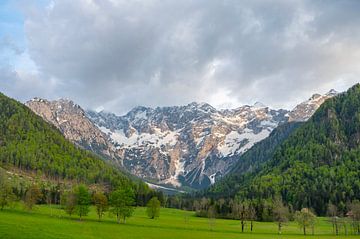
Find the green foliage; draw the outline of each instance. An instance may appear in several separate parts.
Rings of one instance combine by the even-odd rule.
[[[80,220],[81,220],[83,216],[87,216],[88,212],[89,214],[90,206],[90,195],[86,186],[84,185],[80,185],[75,189],[76,205],[76,211],[80,218]]]
[[[77,201],[75,192],[72,189],[71,191],[65,192],[61,195],[61,204],[63,207],[65,211],[69,216],[73,215],[76,209]]]
[[[297,210],[304,208],[313,208],[318,215],[326,215],[328,202],[335,204],[343,214],[346,213],[346,203],[360,198],[360,84],[351,87],[347,92],[326,101],[307,122],[303,123],[284,138],[274,143],[275,147],[268,147],[264,144],[272,140],[271,136],[267,139],[256,145],[243,156],[249,155],[251,163],[260,160],[260,165],[244,173],[243,169],[236,171],[238,175],[231,174],[221,182],[215,185],[211,191],[224,196],[233,197],[233,189],[228,188],[235,188],[239,197],[245,199],[261,200],[272,199],[279,195],[285,203]],[[261,151],[260,145],[269,150],[268,153],[264,153],[264,158],[258,159],[255,151]],[[266,218],[266,211],[263,211],[262,219]],[[243,162],[241,157],[239,165],[247,165]],[[208,192],[210,196],[215,195]]]
[[[108,200],[106,196],[101,192],[95,192],[93,196],[93,202],[96,208],[96,211],[99,218],[100,221],[102,217],[107,210],[108,208]]]
[[[312,213],[310,209],[306,208],[304,208],[300,210],[302,211],[296,211],[295,215],[295,219],[298,224],[300,228],[302,228],[304,235],[306,235],[307,231],[305,230],[309,227],[313,228],[312,229],[312,234],[314,234],[314,226],[316,221],[316,217],[315,214]]]
[[[260,171],[266,162],[271,159],[277,147],[293,132],[303,124],[295,121],[290,123],[286,123],[277,127],[269,136],[269,137],[257,143],[250,149],[242,155],[240,157],[237,163],[231,171],[221,180],[209,188],[200,193],[201,196],[209,196],[217,198],[226,197],[234,197],[235,195],[240,189],[241,184],[238,183],[241,182],[245,179],[247,174],[255,174]]]
[[[147,204],[147,211],[146,209],[147,214],[150,219],[155,219],[155,218],[160,216],[160,202],[157,197],[153,197]]]
[[[276,221],[278,226],[278,233],[281,234],[282,232],[282,228],[284,224],[284,223],[288,222],[290,214],[289,211],[288,207],[285,206],[282,201],[280,197],[276,197],[274,200],[273,205],[273,213],[274,221]]]
[[[36,184],[34,184],[30,186],[26,192],[24,201],[25,205],[28,210],[32,210],[34,206],[42,197],[43,196],[39,188]]]
[[[124,223],[126,223],[126,218],[132,216],[134,209],[134,194],[132,190],[128,188],[124,188],[126,189],[119,189],[111,193],[110,198],[110,206],[111,204],[110,212],[117,216],[117,222],[120,223],[120,219],[122,218]]]
[[[39,175],[43,175],[50,179],[59,180],[63,179],[76,181],[88,184],[109,184],[113,187],[124,186],[128,186],[132,184],[129,179],[117,170],[103,161],[99,158],[88,151],[80,149],[65,139],[61,133],[54,127],[45,122],[42,118],[36,115],[24,105],[1,94],[0,95],[0,164],[4,167],[15,167],[23,171],[36,171]]]
[[[2,210],[6,207],[11,205],[16,199],[16,197],[14,193],[10,183],[5,174],[1,169],[0,172],[0,210]]]

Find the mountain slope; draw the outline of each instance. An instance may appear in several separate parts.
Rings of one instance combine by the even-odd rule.
[[[36,115],[24,105],[0,93],[0,159],[1,167],[8,168],[16,168],[25,172],[32,171],[51,179],[59,180],[63,179],[76,181],[91,184],[104,184],[112,186],[127,185],[131,184],[130,179],[91,153],[87,151],[80,149],[65,139],[63,135],[54,127],[45,122],[42,118]]]
[[[208,186],[218,178],[226,174],[237,160],[239,155],[251,148],[253,144],[267,137],[274,128],[279,124],[287,121],[286,115],[289,111],[281,110],[272,110],[267,107],[258,105],[250,106],[243,106],[236,109],[219,111],[207,104],[192,103],[184,106],[150,108],[142,107],[137,107],[124,116],[117,116],[113,114],[102,112],[98,113],[89,111],[88,116],[103,132],[107,133],[117,148],[123,151],[122,165],[131,172],[144,178],[165,184],[171,184],[175,186],[189,186],[193,188],[202,188]]]
[[[81,107],[70,100],[63,99],[56,101],[48,101],[43,99],[35,98],[25,103],[33,112],[34,112],[43,118],[44,120],[53,125],[60,130],[67,139],[88,150],[90,150],[106,158],[118,158],[115,147],[111,143],[109,137],[95,126],[86,116],[84,111]]]
[[[311,207],[319,214],[324,215],[329,202],[335,203],[342,211],[348,201],[360,198],[360,85],[357,84],[346,92],[326,101],[309,120],[296,130],[277,148],[272,157],[259,172],[247,174],[240,183],[239,196],[245,198],[270,198],[280,194],[285,202],[292,204],[294,208]]]
[[[274,129],[269,136],[265,139],[255,144],[252,148],[242,155],[239,158],[238,162],[234,166],[232,170],[223,178],[217,182],[212,186],[199,193],[200,196],[222,197],[225,195],[229,197],[233,197],[237,193],[239,189],[239,183],[244,179],[245,175],[251,173],[255,173],[261,170],[265,163],[273,157],[274,153],[279,146],[287,139],[289,135],[302,125],[304,123],[298,122],[290,122],[281,125]]]
[[[205,103],[193,103],[183,106],[149,108],[140,106],[133,109],[124,116],[118,116],[111,113],[103,112],[85,111],[71,101],[67,100],[49,101],[36,98],[26,103],[29,108],[59,129],[67,139],[108,159],[122,168],[150,182],[167,186],[179,187],[204,188],[210,185],[228,173],[240,159],[240,156],[258,142],[266,138],[277,126],[289,121],[303,121],[309,118],[321,104],[324,100],[334,96],[337,92],[331,91],[324,95],[315,94],[308,100],[295,107],[292,111],[271,109],[260,103],[250,106],[246,105],[232,110],[218,110]]]
[[[315,94],[313,95],[307,100],[297,105],[289,114],[289,122],[294,122],[292,121],[299,122],[303,122],[308,120],[314,113],[326,100],[335,96],[339,94],[338,92],[333,89],[323,95],[319,94]]]

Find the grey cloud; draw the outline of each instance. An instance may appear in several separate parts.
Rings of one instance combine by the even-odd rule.
[[[360,9],[360,2],[356,0],[341,1],[263,0],[239,1],[235,0],[213,1],[206,0],[192,1],[153,0],[145,1],[116,1],[104,0],[82,1],[63,0],[55,2],[50,8],[27,11],[25,27],[30,54],[43,76],[57,80],[56,94],[72,98],[86,107],[95,108],[102,106],[111,111],[123,112],[136,105],[145,105],[150,106],[183,104],[193,101],[209,101],[213,104],[228,104],[215,97],[222,89],[229,97],[226,99],[237,103],[252,103],[258,100],[276,107],[292,107],[294,103],[307,97],[315,91],[325,92],[331,86],[346,87],[357,81],[360,74],[358,63],[360,59],[360,17],[358,13]]]

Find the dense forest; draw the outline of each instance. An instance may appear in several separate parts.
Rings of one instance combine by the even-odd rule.
[[[45,176],[49,179],[58,180],[69,180],[89,184],[105,184],[111,187],[126,186],[134,184],[127,176],[112,167],[95,155],[79,148],[65,139],[61,133],[55,128],[47,123],[22,104],[1,94],[0,95],[0,166],[6,168],[16,168],[25,172],[34,172]]]
[[[330,207],[335,206],[338,211],[337,215],[345,215],[349,210],[352,201],[360,199],[360,85],[357,84],[344,93],[326,101],[307,122],[291,128],[283,129],[283,137],[276,131],[267,139],[259,143],[243,155],[237,167],[229,175],[209,189],[197,194],[192,198],[184,198],[183,203],[189,201],[193,204],[198,204],[200,209],[212,205],[216,206],[218,215],[224,217],[232,213],[231,203],[240,202],[252,205],[256,209],[258,219],[265,220],[272,218],[273,203],[275,199],[283,201],[291,211],[299,210],[303,208],[310,208],[318,215],[326,215]],[[253,165],[251,171],[249,165]]]
[[[346,204],[352,200],[360,198],[360,85],[355,85],[345,93],[326,101],[317,111],[312,118],[298,129],[277,149],[272,158],[257,175],[250,175],[239,192],[239,196],[250,198],[267,198],[281,195],[282,199],[297,209],[307,207],[313,208],[318,214],[324,215],[327,209],[328,202],[338,206],[340,210],[345,210]]]
[[[265,139],[256,144],[249,150],[240,157],[237,163],[231,171],[221,180],[209,188],[199,192],[199,195],[216,198],[216,197],[220,198],[225,196],[230,197],[234,197],[239,190],[240,182],[242,181],[246,174],[252,173],[255,174],[261,170],[264,163],[272,157],[277,147],[296,129],[303,124],[300,122],[291,122],[280,125],[272,131],[268,138]]]

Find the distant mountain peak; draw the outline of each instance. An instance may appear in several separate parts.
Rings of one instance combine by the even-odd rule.
[[[324,102],[324,101],[337,95],[338,93],[336,90],[332,89],[331,90],[323,95],[317,93],[312,95],[308,100],[301,103],[296,106],[289,114],[289,121],[301,121],[299,122],[307,121],[313,114]]]
[[[335,96],[339,94],[339,92],[334,89],[332,89],[325,94],[325,95],[330,96]]]
[[[266,108],[267,106],[261,102],[258,101],[254,103],[253,107],[256,108]]]

